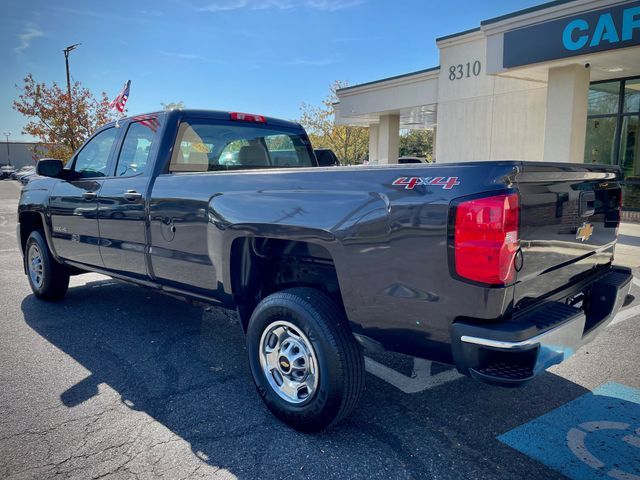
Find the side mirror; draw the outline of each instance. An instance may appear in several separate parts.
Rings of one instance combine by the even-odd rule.
[[[42,159],[37,162],[36,169],[36,174],[41,176],[52,177],[58,177],[61,173],[64,167],[64,165],[62,161],[58,159]]]

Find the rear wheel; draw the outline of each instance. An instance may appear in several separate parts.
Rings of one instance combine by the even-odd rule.
[[[69,274],[68,270],[65,266],[58,263],[53,257],[45,241],[41,232],[36,230],[31,233],[28,238],[25,247],[25,254],[24,259],[30,285],[33,292],[40,299],[52,301],[59,300],[63,298],[68,288],[69,280]]]
[[[364,386],[364,360],[362,352],[351,332],[344,314],[326,294],[311,288],[295,288],[272,294],[261,301],[254,311],[247,328],[247,344],[252,375],[259,393],[270,410],[281,420],[295,429],[308,432],[321,430],[338,422],[350,414],[357,404]]]

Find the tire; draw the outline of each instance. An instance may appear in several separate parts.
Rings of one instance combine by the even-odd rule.
[[[56,301],[62,299],[67,292],[69,281],[69,272],[67,268],[59,263],[53,258],[41,231],[36,230],[29,235],[25,247],[24,261],[30,286],[35,296],[43,300],[52,301]]]
[[[272,294],[261,301],[252,314],[247,330],[247,347],[252,375],[259,394],[272,413],[282,421],[294,429],[305,432],[316,432],[336,424],[349,415],[356,406],[364,388],[364,356],[348,325],[347,319],[327,294],[311,288],[294,288]]]

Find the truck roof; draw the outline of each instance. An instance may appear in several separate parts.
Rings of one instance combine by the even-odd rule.
[[[198,109],[175,109],[171,110],[165,110],[145,113],[128,116],[118,120],[123,121],[134,120],[140,117],[155,116],[163,116],[168,118],[172,118],[176,117],[181,118],[185,117],[198,118],[203,118],[217,120],[230,120],[231,111],[210,110]],[[255,113],[264,117],[267,125],[296,129],[302,128],[299,123],[280,119],[273,117],[263,115]],[[242,112],[252,114],[254,112]],[[114,124],[115,121],[108,124],[106,125]]]

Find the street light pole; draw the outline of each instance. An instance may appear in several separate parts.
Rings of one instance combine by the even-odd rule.
[[[6,138],[7,155],[8,161],[8,165],[12,165],[11,162],[10,156],[9,137],[10,136],[12,132],[8,131],[4,131],[3,134]]]
[[[70,52],[82,44],[78,43],[73,45],[66,47],[63,51],[65,57],[66,75],[68,98],[68,102],[69,116],[68,123],[69,137],[71,144],[71,149],[75,151],[76,146],[73,137],[73,132],[71,126],[72,117],[73,113],[72,105],[71,86],[70,82],[69,57]]]

